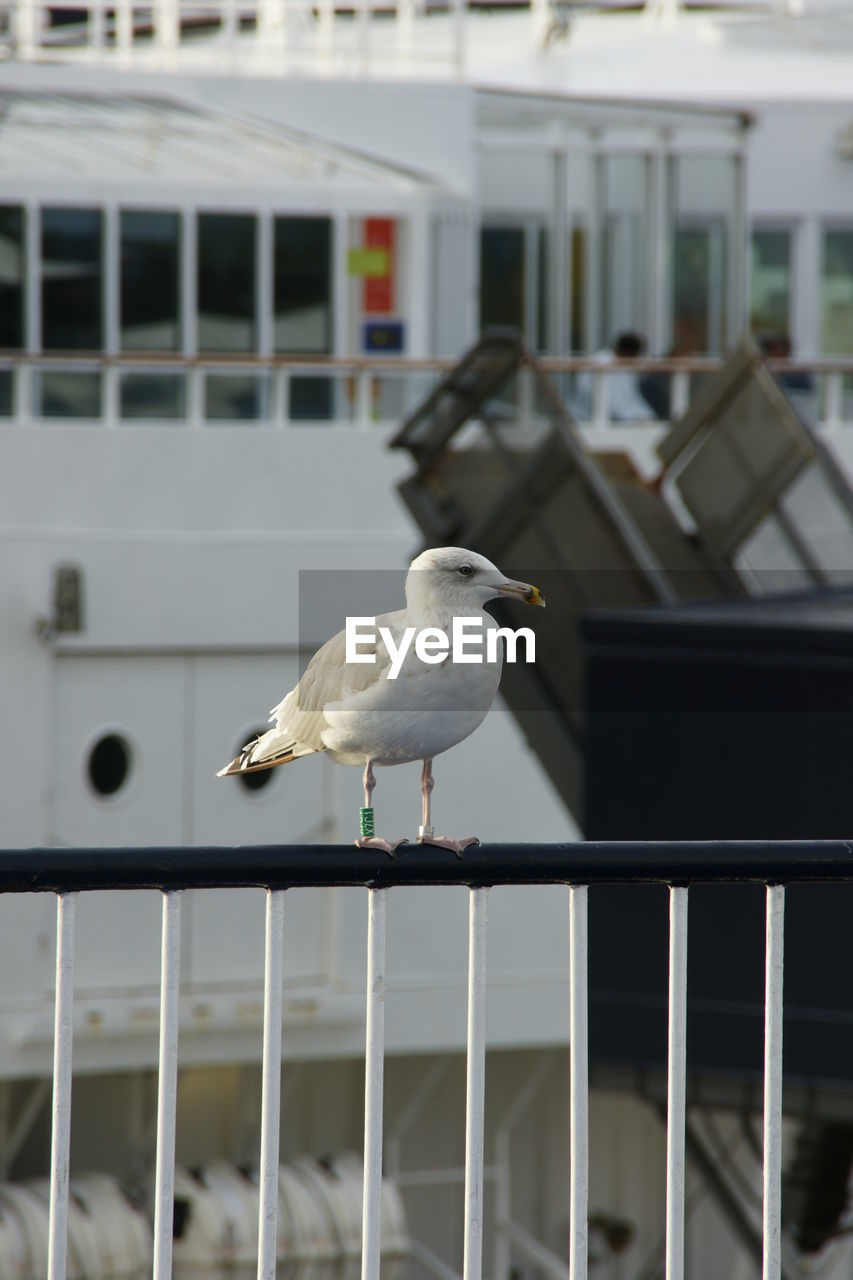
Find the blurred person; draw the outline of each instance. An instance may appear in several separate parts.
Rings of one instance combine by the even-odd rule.
[[[788,333],[780,332],[764,335],[760,341],[760,346],[762,353],[767,360],[790,360],[792,356],[792,344]],[[796,392],[811,392],[815,389],[812,375],[806,370],[786,370],[776,374],[778,381],[788,390]]]
[[[662,421],[670,421],[672,417],[672,374],[663,372],[648,372],[639,379],[640,392],[652,408],[656,417]],[[666,357],[672,359],[699,354],[700,349],[697,344],[694,326],[680,316],[675,318],[673,332],[673,342]],[[696,391],[701,376],[691,375],[691,390]]]
[[[815,416],[815,383],[812,375],[808,370],[789,369],[775,372],[774,376],[796,409],[803,417],[811,419]],[[792,356],[792,344],[789,335],[785,332],[764,334],[758,342],[763,355],[768,360],[790,360]]]
[[[647,421],[657,416],[652,406],[641,392],[637,373],[630,369],[621,368],[607,374],[608,402],[608,417],[617,421]],[[626,361],[637,359],[645,354],[647,344],[644,336],[634,331],[623,331],[617,335],[611,348],[606,348],[596,353],[591,359],[603,365],[608,365],[617,360]],[[572,407],[576,417],[587,420],[592,417],[594,382],[598,375],[587,369],[576,375]]]

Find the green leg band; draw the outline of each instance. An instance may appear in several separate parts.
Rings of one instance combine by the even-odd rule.
[[[360,833],[362,838],[369,838],[375,836],[374,819],[374,811],[372,807],[361,807],[359,811],[360,821]]]

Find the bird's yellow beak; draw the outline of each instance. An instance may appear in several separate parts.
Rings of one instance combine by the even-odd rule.
[[[545,607],[546,603],[545,598],[537,587],[523,582],[508,580],[500,587],[500,595],[519,600],[529,605]]]

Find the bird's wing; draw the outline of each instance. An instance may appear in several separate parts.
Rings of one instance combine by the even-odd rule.
[[[297,685],[272,709],[269,717],[275,726],[245,746],[241,752],[219,772],[217,776],[267,769],[325,749],[322,733],[330,726],[323,711],[329,703],[338,703],[351,694],[366,691],[387,674],[391,660],[386,647],[378,642],[378,627],[387,626],[397,635],[402,626],[401,621],[404,610],[377,616],[374,642],[359,641],[358,654],[375,656],[374,663],[346,663],[346,634],[343,630],[322,645],[313,656]]]
[[[288,719],[291,714],[315,715],[322,712],[323,708],[330,703],[340,701],[350,694],[364,691],[386,676],[391,660],[386,647],[377,640],[379,627],[386,626],[396,633],[395,623],[403,612],[380,615],[375,619],[374,641],[359,640],[357,654],[376,658],[373,663],[346,661],[346,633],[342,630],[328,641],[314,654],[298,684],[271,712],[271,719],[275,718],[279,728],[283,728],[284,711],[288,707]]]

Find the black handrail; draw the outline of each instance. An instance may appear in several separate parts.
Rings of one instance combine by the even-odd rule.
[[[853,880],[853,837],[849,840],[793,841],[505,843],[468,848],[461,858],[439,848],[412,844],[401,847],[393,858],[377,850],[361,850],[352,845],[177,846],[102,848],[41,848],[0,850],[0,892],[59,892],[109,890],[260,887],[466,885],[470,886],[554,884],[649,883],[676,884],[734,882],[785,883]]]

